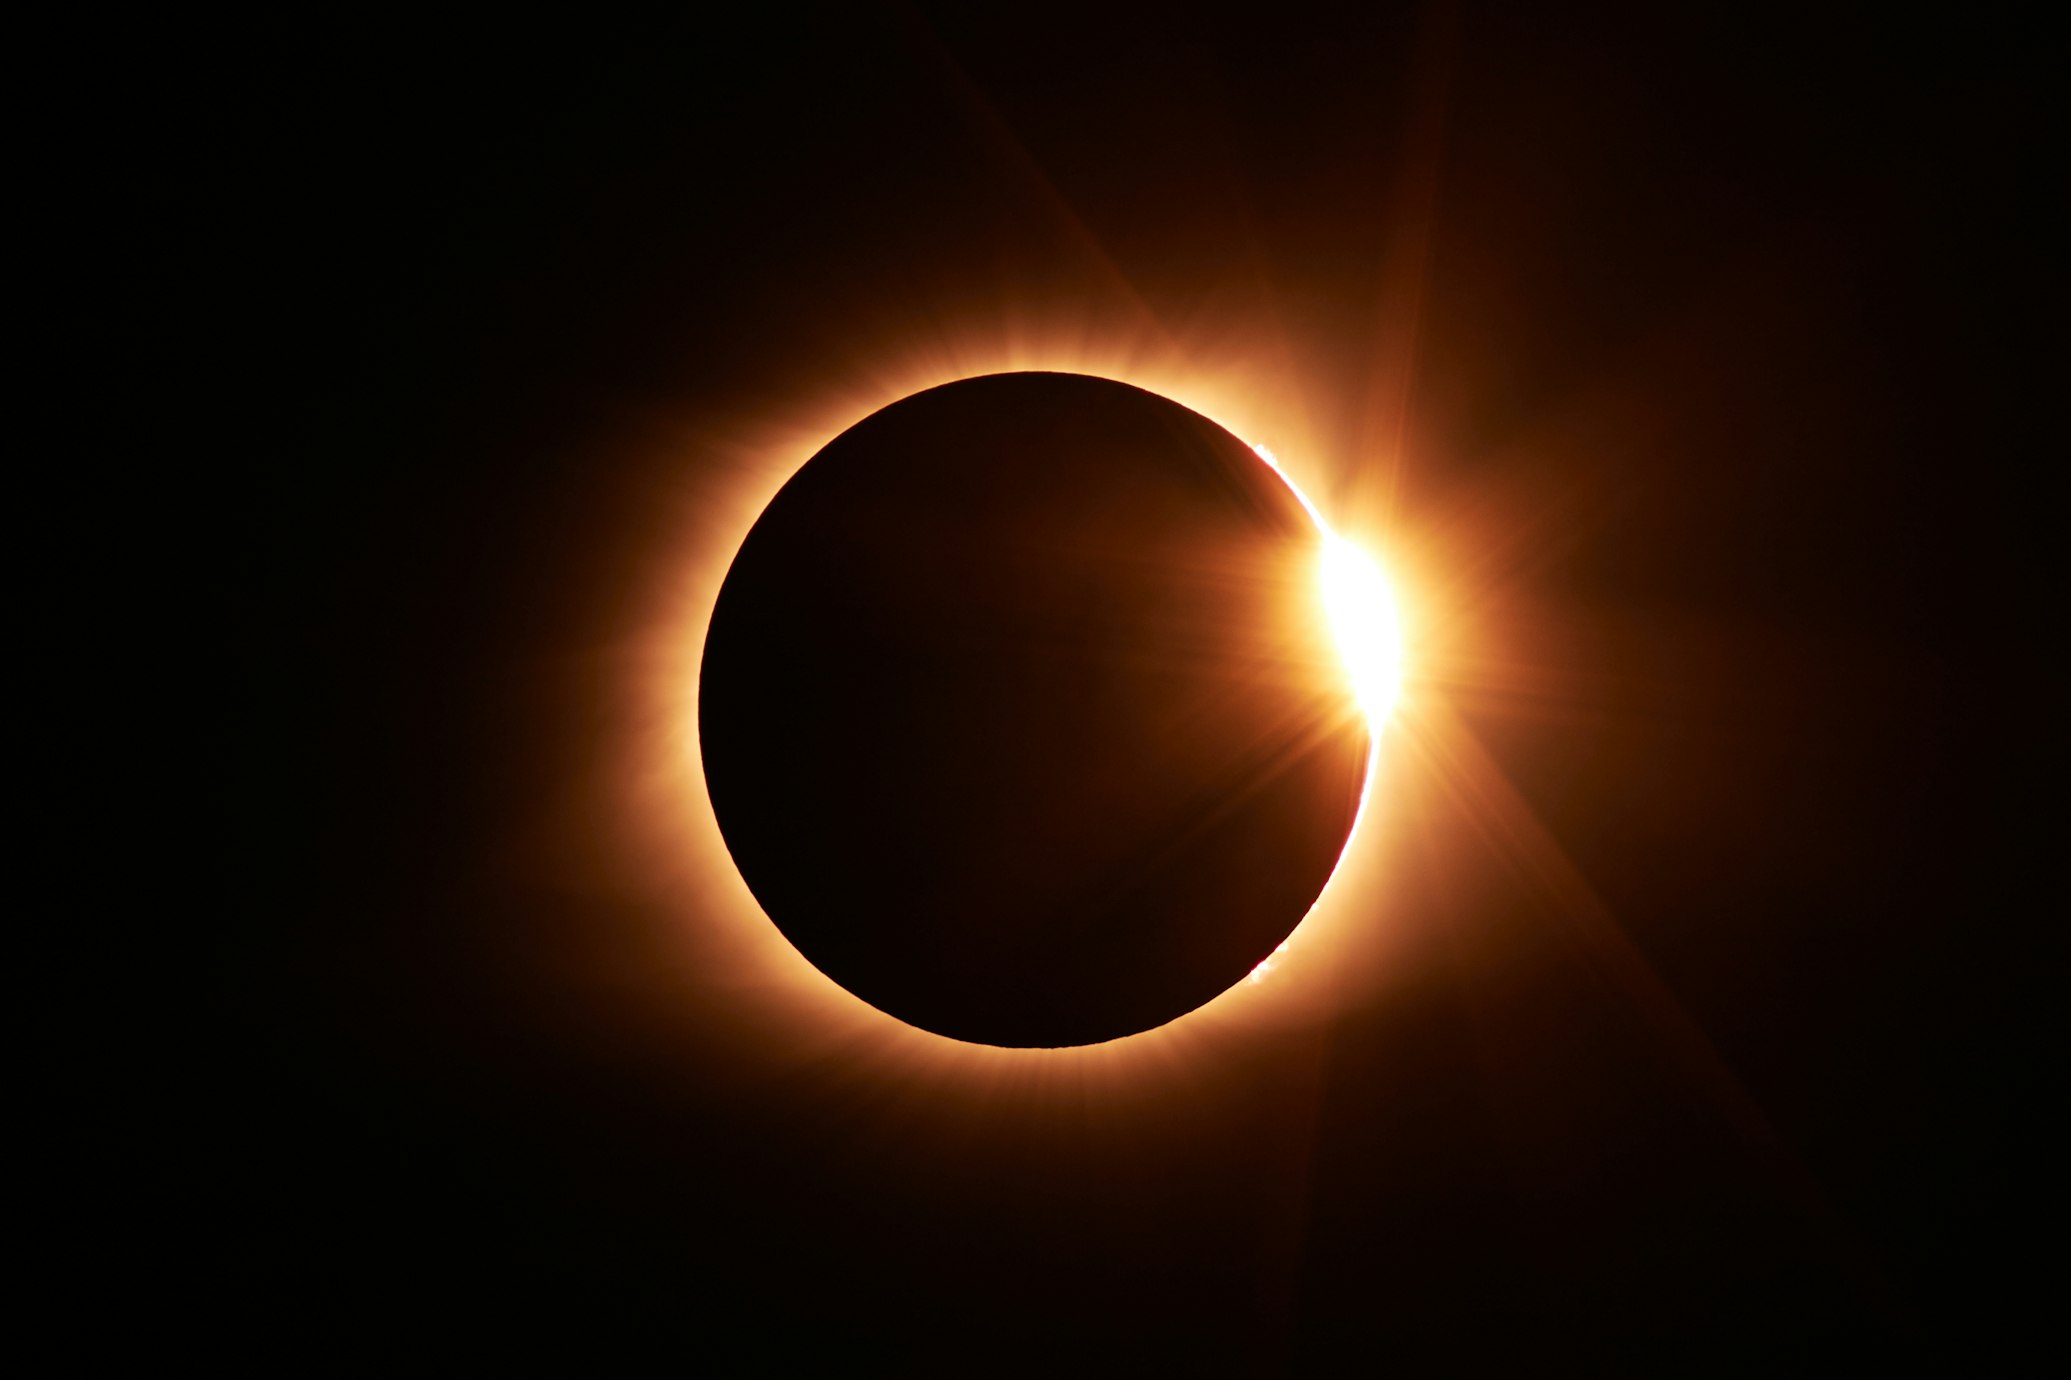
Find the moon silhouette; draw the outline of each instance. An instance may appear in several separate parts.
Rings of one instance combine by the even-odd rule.
[[[1356,816],[1371,733],[1333,644],[1317,591],[1324,533],[1286,481],[1233,434],[1176,402],[1119,382],[1072,374],[1016,373],[965,379],[894,402],[833,439],[791,478],[752,526],[720,589],[703,652],[697,714],[706,786],[727,848],[765,914],[816,968],[858,998],[911,1025],[964,1041],[1021,1048],[1097,1043],[1167,1024],[1241,981],[1298,925],[1331,874]]]

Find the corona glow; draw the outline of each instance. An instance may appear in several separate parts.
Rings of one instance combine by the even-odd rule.
[[[1399,694],[1402,672],[1400,621],[1387,583],[1375,561],[1354,543],[1326,530],[1319,573],[1322,596],[1333,636],[1361,706],[1378,734]]]
[[[1340,450],[1318,432],[1292,375],[1281,388],[1262,373],[1253,348],[1193,351],[1183,364],[1169,342],[1126,331],[1032,330],[1041,342],[967,328],[922,344],[910,337],[846,362],[865,367],[830,371],[787,400],[704,419],[695,429],[705,460],[697,484],[684,490],[682,554],[661,585],[645,663],[644,733],[628,739],[627,798],[641,853],[658,877],[672,879],[688,925],[675,942],[707,971],[725,970],[746,1019],[780,1045],[861,1042],[907,1069],[927,1068],[952,1079],[990,1079],[1016,1068],[1038,1078],[1133,1080],[1159,1068],[1167,1078],[1188,1065],[1183,1051],[1225,1032],[1311,1019],[1332,1007],[1338,962],[1315,963],[1383,942],[1367,934],[1383,864],[1371,820],[1383,720],[1396,708],[1404,671],[1402,604],[1374,561],[1324,519],[1306,489],[1336,473],[1323,457]],[[1190,407],[1237,435],[1284,437],[1289,464],[1261,444],[1252,448],[1286,480],[1325,538],[1317,604],[1375,738],[1360,806],[1336,870],[1301,923],[1246,981],[1167,1026],[1098,1045],[1052,1050],[1011,1050],[969,1044],[908,1026],[854,998],[813,969],[759,911],[719,837],[704,785],[696,736],[697,662],[716,595],[735,550],[778,487],[833,436],[894,400],[958,378],[1022,369],[1084,373],[1130,383]]]

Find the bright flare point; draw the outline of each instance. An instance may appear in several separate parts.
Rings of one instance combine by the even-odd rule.
[[[1376,732],[1383,725],[1399,694],[1402,673],[1401,630],[1393,596],[1377,564],[1360,548],[1334,533],[1326,532],[1320,569],[1323,598],[1334,638],[1352,681],[1354,693]]]

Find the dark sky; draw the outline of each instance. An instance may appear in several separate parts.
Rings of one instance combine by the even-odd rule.
[[[2044,310],[2060,278],[2034,224],[2050,183],[2034,34],[1861,15],[1510,15],[1465,5],[1344,15],[1279,6],[1238,19],[1057,10],[987,20],[902,7],[638,21],[297,21],[136,34],[118,67],[137,224],[138,347],[175,363],[194,456],[231,480],[237,673],[218,698],[208,802],[210,1089],[178,1118],[179,1200],[211,1288],[186,1323],[310,1356],[567,1354],[788,1370],[817,1356],[977,1374],[1023,1367],[1266,1374],[1527,1360],[1565,1370],[1993,1351],[2042,1306],[2043,1199],[2027,1193],[2043,1080],[2042,734],[2041,478],[2061,445],[2034,421]],[[1542,830],[1527,847],[1462,788],[1400,827],[1423,848],[1373,922],[1397,937],[1323,1017],[1077,1102],[975,1098],[756,1021],[719,945],[668,960],[656,933],[700,925],[694,905],[622,863],[605,788],[633,731],[624,682],[727,429],[800,412],[890,342],[979,337],[1030,320],[1121,324],[1171,341],[1270,344],[1336,455],[1322,505],[1385,504],[1387,530],[1455,563],[1441,572],[1477,657],[1431,687]],[[1550,839],[1619,938],[1579,924],[1540,864]]]

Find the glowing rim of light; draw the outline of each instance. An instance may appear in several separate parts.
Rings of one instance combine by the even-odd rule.
[[[1334,530],[1278,462],[1277,456],[1262,444],[1249,447],[1269,465],[1302,505],[1322,536],[1319,575],[1320,596],[1336,647],[1373,735],[1379,735],[1400,696],[1404,663],[1401,621],[1391,583],[1371,553]]]
[[[1321,537],[1317,575],[1318,593],[1336,649],[1368,728],[1369,750],[1354,817],[1332,871],[1296,926],[1248,973],[1242,985],[1257,985],[1274,969],[1331,886],[1353,844],[1366,811],[1378,767],[1381,734],[1401,694],[1404,656],[1401,620],[1391,584],[1372,554],[1336,532],[1267,446],[1249,442],[1250,448],[1289,489],[1314,523]]]
[[[1334,909],[1344,888],[1358,882],[1346,874],[1373,796],[1384,724],[1398,708],[1405,659],[1399,605],[1379,561],[1337,534],[1267,445],[1245,443],[1281,480],[1316,524],[1327,557],[1339,564],[1348,549],[1375,578],[1361,581],[1381,595],[1385,646],[1392,652],[1382,695],[1353,693],[1369,729],[1369,752],[1354,816],[1331,872],[1292,931],[1251,972],[1201,1005],[1152,1028],[1092,1044],[1042,1048],[987,1045],[915,1026],[876,1007],[826,976],[785,938],[748,889],[720,835],[705,781],[697,720],[699,666],[720,588],[748,534],[786,482],[827,445],[853,425],[902,399],[970,378],[1018,372],[1067,372],[1140,389],[1189,409],[1236,437],[1242,432],[1216,417],[1217,407],[1201,405],[1201,383],[1156,376],[1166,372],[1136,359],[1122,371],[1090,361],[1016,358],[939,372],[929,367],[850,396],[844,405],[831,396],[815,409],[824,422],[783,428],[784,440],[769,437],[741,452],[759,477],[747,489],[748,502],[730,501],[726,506],[742,514],[738,523],[723,519],[724,534],[707,530],[693,567],[710,573],[684,592],[695,602],[672,620],[687,644],[688,675],[675,677],[676,728],[682,745],[675,794],[694,812],[689,824],[707,864],[687,876],[697,892],[732,892],[739,923],[753,917],[754,936],[741,935],[783,972],[764,970],[750,985],[776,984],[789,994],[769,1007],[770,1018],[800,1002],[860,1036],[864,1023],[919,1057],[928,1048],[955,1057],[1010,1061],[1065,1058],[1084,1070],[1117,1058],[1152,1057],[1183,1029],[1211,1030],[1200,1018],[1228,1020],[1238,1009],[1228,1005],[1240,993],[1255,990],[1329,903]],[[1329,618],[1325,571],[1318,566],[1319,595]],[[1143,383],[1120,373],[1153,376]],[[1333,624],[1332,641],[1345,657]]]

